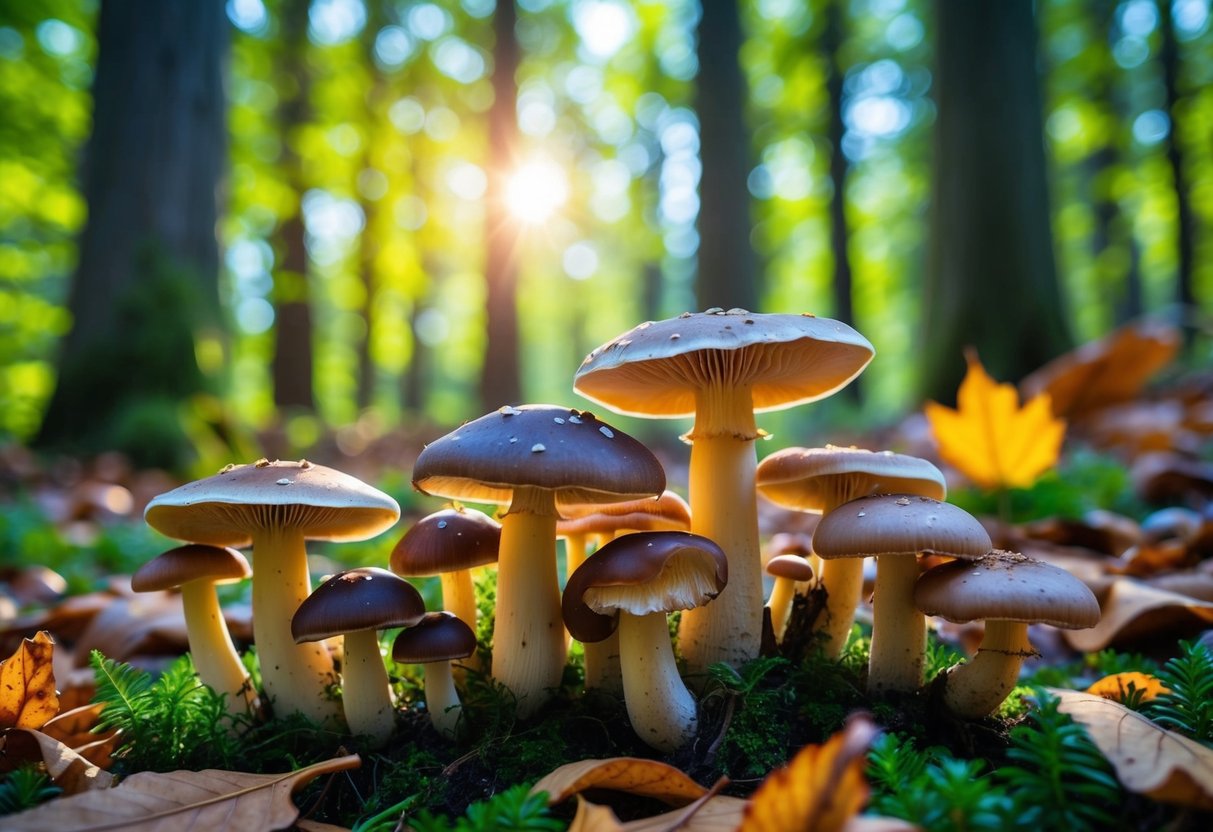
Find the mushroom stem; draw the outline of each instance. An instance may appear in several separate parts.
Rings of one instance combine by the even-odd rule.
[[[876,694],[894,691],[907,692],[919,689],[923,683],[923,667],[926,639],[926,619],[914,604],[914,584],[920,573],[916,555],[884,555],[878,557],[873,604],[873,623],[869,663],[868,692]]]
[[[760,647],[764,606],[755,481],[757,463],[754,440],[757,436],[750,387],[733,388],[719,385],[698,391],[690,457],[689,490],[693,533],[707,537],[721,546],[728,559],[728,585],[711,604],[682,612],[678,641],[690,673],[703,674],[712,663],[723,662],[736,666],[757,657]]]
[[[584,533],[571,533],[565,536],[565,576],[571,575],[586,559],[588,550],[588,535]]]
[[[263,684],[277,715],[300,713],[317,722],[337,719],[340,709],[339,703],[328,695],[328,689],[336,681],[331,658],[323,644],[316,642],[295,644],[291,631],[291,620],[299,606],[311,591],[304,536],[296,529],[272,528],[255,534],[253,544],[255,569],[252,585],[253,626]]]
[[[450,661],[422,663],[427,711],[437,731],[448,739],[454,739],[461,708],[461,701],[454,683]]]
[[[841,655],[851,631],[855,612],[860,600],[863,584],[863,558],[837,558],[822,561],[821,581],[826,591],[825,605],[819,617],[820,624],[815,628],[820,635],[822,652],[828,659],[836,659]]]
[[[195,580],[184,583],[181,588],[185,620],[192,659],[201,681],[216,692],[226,696],[225,703],[230,714],[245,714],[257,708],[258,700],[250,679],[235,648],[221,610],[213,582],[209,580]]]
[[[782,640],[783,633],[785,628],[795,587],[795,581],[789,578],[776,577],[767,605],[770,610],[772,625],[776,641]]]
[[[532,715],[560,682],[566,655],[557,576],[555,530],[557,515],[553,491],[530,487],[520,487],[514,490],[513,502],[501,521],[496,614],[492,668],[493,678],[510,689],[516,697],[518,716]]]
[[[599,642],[584,643],[585,677],[585,690],[595,689],[605,693],[616,694],[622,693],[620,650],[618,630]]]
[[[395,715],[390,686],[376,631],[368,629],[344,634],[344,662],[342,670],[343,692],[343,705],[347,723],[351,734],[369,736],[373,747],[383,747],[395,729]]]
[[[962,718],[975,719],[991,714],[1008,696],[1018,681],[1021,664],[1024,658],[1035,654],[1027,635],[1028,624],[1022,622],[990,620],[986,622],[985,634],[977,654],[968,661],[950,668],[947,672],[944,700],[949,710]]]
[[[636,733],[645,743],[662,752],[672,753],[692,738],[697,728],[697,713],[696,702],[679,676],[670,640],[666,614],[659,611],[639,616],[620,611],[618,628],[625,702],[629,718]]]
[[[476,598],[470,570],[464,569],[439,574],[442,593],[442,608],[452,613],[475,631],[477,623],[477,612]]]

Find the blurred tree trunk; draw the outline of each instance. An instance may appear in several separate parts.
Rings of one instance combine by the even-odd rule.
[[[700,155],[702,166],[698,223],[699,239],[696,299],[700,311],[710,307],[758,309],[761,296],[751,241],[750,198],[747,183],[750,167],[750,150],[745,108],[745,81],[738,58],[743,39],[737,0],[704,2],[698,29],[698,74],[695,103],[700,125]]]
[[[486,207],[486,345],[480,385],[481,409],[494,409],[501,406],[520,403],[521,392],[517,298],[519,270],[516,257],[519,235],[517,224],[510,218],[506,201],[507,182],[515,163],[518,140],[516,74],[521,56],[516,33],[516,8],[514,0],[498,0],[493,16],[494,41],[492,83],[495,97],[488,115],[488,185]]]
[[[1166,139],[1166,155],[1171,169],[1176,203],[1176,250],[1177,266],[1175,299],[1187,313],[1197,308],[1193,282],[1195,255],[1195,235],[1196,219],[1192,208],[1186,158],[1182,148],[1179,125],[1181,110],[1180,102],[1181,96],[1179,74],[1179,50],[1172,18],[1170,0],[1158,0],[1159,24],[1162,40],[1159,58],[1163,70],[1166,106],[1170,127]]]
[[[222,4],[158,0],[103,0],[97,29],[99,47],[94,84],[94,123],[82,177],[90,217],[79,241],[79,258],[68,303],[75,324],[62,346],[57,385],[36,441],[42,447],[84,452],[115,448],[129,452],[142,464],[173,465],[183,463],[186,447],[178,413],[180,403],[209,386],[198,356],[208,354],[221,366],[223,344],[218,332],[218,189],[225,161],[225,109],[221,75],[227,47],[227,25]]]
[[[380,246],[380,207],[382,195],[368,196],[365,187],[358,187],[360,206],[364,216],[363,230],[359,238],[359,272],[363,293],[363,333],[357,345],[356,403],[361,411],[372,405],[375,391],[376,369],[371,347],[375,320],[375,305],[378,282],[376,272]],[[387,22],[380,1],[370,0],[365,5],[367,18],[361,37],[364,64],[372,82],[365,94],[365,127],[368,137],[364,143],[360,174],[369,174],[377,169],[376,160],[379,146],[379,126],[388,121],[383,107],[388,94],[387,82],[374,56],[376,37]]]
[[[962,349],[972,344],[994,377],[1014,381],[1070,347],[1054,259],[1037,69],[1036,31],[1031,0],[979,3],[964,0],[936,0],[937,68],[935,85],[938,115],[934,136],[934,166],[928,270],[924,286],[923,394],[944,402],[951,402],[964,371]]]
[[[280,160],[282,175],[295,200],[290,214],[281,219],[273,239],[277,265],[273,277],[272,299],[275,310],[275,346],[272,368],[274,403],[279,408],[314,409],[312,319],[302,198],[306,185],[303,174],[303,163],[296,149],[299,136],[309,117],[310,72],[307,61],[309,0],[285,0],[280,13],[282,45],[278,91],[279,97],[278,123],[282,149]]]

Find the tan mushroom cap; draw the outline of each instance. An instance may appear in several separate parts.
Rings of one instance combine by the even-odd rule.
[[[972,515],[951,504],[921,496],[892,494],[861,498],[846,503],[824,516],[814,531],[813,544],[815,553],[824,559],[851,557],[929,553],[969,559],[979,558],[991,550],[992,544],[988,533]]]
[[[767,573],[776,578],[784,578],[799,582],[811,580],[814,574],[811,564],[806,558],[793,554],[782,554],[772,557],[765,566]]]
[[[201,544],[188,544],[167,551],[141,566],[131,578],[131,588],[138,593],[172,589],[194,580],[207,580],[218,583],[242,580],[251,576],[251,569],[246,558],[235,549]]]
[[[683,531],[689,529],[691,522],[690,507],[684,499],[674,492],[666,490],[657,499],[649,498],[596,505],[580,504],[567,505],[563,503],[558,507],[562,516],[557,523],[557,532],[562,535],[579,534],[610,534],[623,529],[637,531]]]
[[[515,487],[534,487],[553,491],[560,503],[603,503],[657,496],[665,489],[665,473],[656,457],[639,441],[597,419],[592,413],[553,405],[538,404],[503,408],[467,423],[424,447],[413,468],[413,486],[425,493],[454,499],[509,504]]]
[[[392,656],[395,661],[402,663],[426,663],[457,660],[472,655],[477,645],[475,635],[468,625],[448,611],[428,612],[414,625],[402,630],[393,642]]]
[[[315,641],[355,632],[412,626],[425,614],[424,602],[417,590],[405,580],[382,568],[365,567],[348,570],[332,577],[315,590],[299,607],[292,620],[291,632],[295,642]]]
[[[389,563],[391,571],[403,577],[428,576],[472,568],[497,562],[501,533],[500,523],[482,512],[460,506],[441,510],[421,519],[410,528],[392,550]]]
[[[914,594],[916,606],[925,614],[939,616],[956,623],[983,620],[997,620],[1047,624],[1068,629],[1083,629],[1094,627],[1100,620],[1100,607],[1093,593],[1084,583],[1063,569],[1013,552],[995,550],[976,560],[948,562],[925,572],[916,582]]]
[[[779,506],[810,512],[822,512],[841,491],[862,496],[873,494],[912,494],[942,500],[946,495],[945,479],[941,471],[927,460],[888,451],[873,452],[864,448],[829,446],[819,448],[789,447],[772,453],[759,463],[756,472],[756,488],[766,498]],[[846,487],[840,485],[845,479]]]
[[[755,412],[775,410],[824,398],[851,381],[870,361],[875,352],[868,340],[843,322],[804,314],[758,314],[738,309],[685,313],[677,318],[641,324],[591,352],[575,374],[574,389],[582,396],[623,414],[654,417],[684,417],[696,414],[696,391],[715,384],[751,387]]]
[[[220,546],[248,546],[257,530],[279,525],[300,529],[306,539],[338,541],[364,540],[386,530],[399,519],[400,508],[392,497],[347,474],[303,460],[298,462],[261,460],[255,463],[228,466],[214,476],[188,483],[154,498],[145,509],[145,522],[169,537]]]

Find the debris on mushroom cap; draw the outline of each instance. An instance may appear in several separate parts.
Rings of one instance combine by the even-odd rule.
[[[1100,620],[1100,607],[1093,593],[1084,583],[1062,568],[1012,552],[994,550],[977,560],[949,562],[933,568],[919,577],[915,587],[915,603],[925,614],[936,615],[957,623],[980,620],[1001,620],[1049,624],[1070,629],[1083,629],[1095,626]]]
[[[808,560],[798,555],[792,554],[781,554],[773,557],[768,561],[765,568],[769,575],[779,578],[786,578],[795,581],[804,581],[811,580],[814,574],[812,567]]]
[[[131,578],[131,588],[137,592],[146,592],[171,589],[193,580],[207,580],[215,582],[226,582],[245,579],[252,574],[247,559],[235,549],[201,544],[190,544],[168,550],[140,567]]]
[[[392,550],[389,563],[391,571],[403,577],[427,576],[485,565],[497,561],[501,532],[500,523],[482,512],[462,507],[442,509],[419,520],[408,530]]]
[[[315,641],[351,632],[413,626],[425,613],[424,602],[417,590],[405,580],[382,568],[365,567],[345,571],[333,576],[316,589],[299,607],[292,620],[291,631],[296,642]]]
[[[477,645],[475,635],[468,625],[448,611],[427,612],[417,623],[402,630],[393,643],[392,654],[394,660],[403,663],[424,663],[455,660],[468,657],[475,651]]]
[[[913,494],[940,500],[947,496],[944,475],[935,465],[921,458],[890,452],[828,445],[821,448],[788,447],[767,455],[757,466],[755,483],[760,494],[777,505],[803,511],[821,512],[839,493],[845,496],[865,496],[875,493]]]
[[[866,497],[847,502],[824,516],[813,532],[814,553],[823,558],[852,557],[926,553],[941,554],[961,558],[978,558],[990,551],[992,544],[988,533],[976,518],[955,505],[920,496],[891,494]]]

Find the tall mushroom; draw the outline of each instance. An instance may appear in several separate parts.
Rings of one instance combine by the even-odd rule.
[[[572,636],[586,643],[601,640],[618,627],[625,703],[634,730],[648,745],[667,753],[675,751],[694,735],[697,725],[697,704],[678,674],[668,630],[667,612],[697,608],[718,596],[728,582],[728,561],[722,549],[709,539],[686,532],[643,532],[619,536],[586,561],[568,580],[563,599],[564,620]]]
[[[566,658],[556,564],[557,499],[564,503],[606,502],[657,496],[665,487],[665,473],[655,456],[639,442],[585,412],[549,404],[503,408],[472,421],[426,446],[414,464],[413,485],[424,493],[456,499],[509,505],[501,523],[492,677],[513,691],[521,716],[533,714],[559,682]]]
[[[877,452],[851,447],[827,446],[823,448],[790,447],[774,452],[759,463],[756,478],[757,491],[776,505],[805,512],[827,514],[843,504],[857,498],[882,493],[914,494],[943,500],[947,489],[942,473],[929,461],[887,451]],[[826,602],[817,631],[822,633],[822,651],[828,657],[837,659],[845,645],[860,598],[863,582],[863,558],[838,558],[825,560],[820,577],[826,591]]]
[[[575,375],[575,391],[620,413],[659,418],[694,417],[694,426],[686,438],[691,441],[689,495],[692,514],[692,531],[717,541],[729,556],[731,581],[721,597],[708,607],[691,610],[682,616],[678,643],[692,673],[703,673],[711,663],[723,661],[736,665],[758,656],[762,629],[763,595],[754,475],[757,462],[754,441],[760,435],[754,413],[781,409],[827,397],[858,375],[875,354],[871,344],[852,328],[838,321],[809,315],[755,314],[740,310],[713,310],[642,324],[591,352]]]
[[[338,716],[340,706],[327,695],[327,688],[335,682],[332,661],[323,644],[296,645],[291,635],[291,618],[312,589],[304,540],[353,541],[372,537],[394,524],[400,515],[396,500],[353,477],[306,461],[260,461],[252,464],[227,466],[216,475],[187,484],[153,498],[145,510],[145,522],[169,537],[210,545],[241,547],[252,544],[255,570],[252,587],[254,634],[263,683],[277,714],[299,713],[319,722]]]

